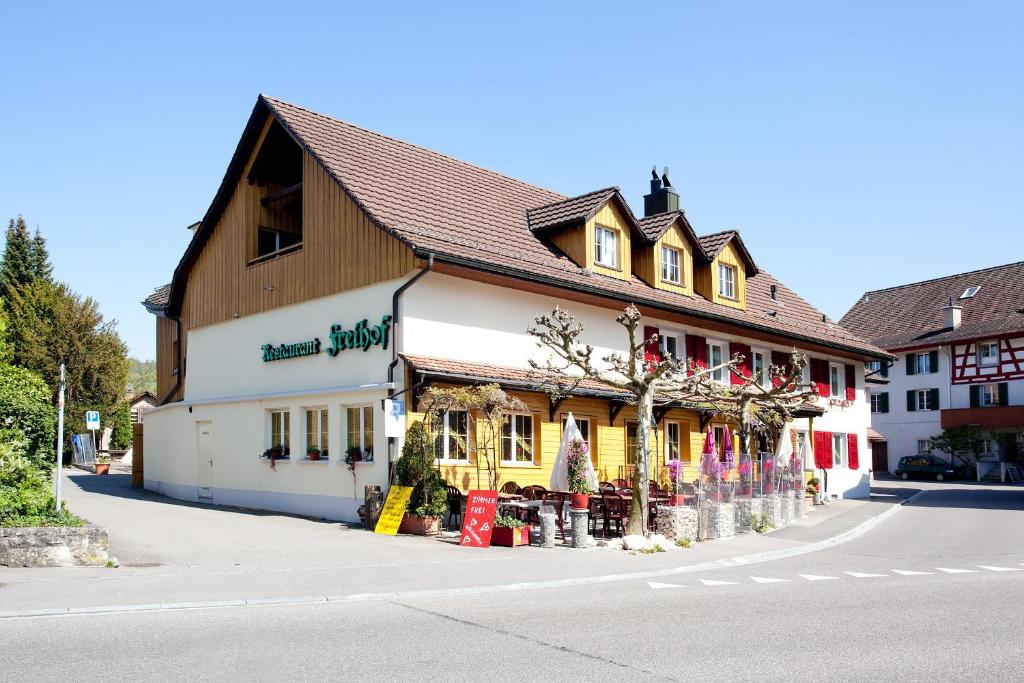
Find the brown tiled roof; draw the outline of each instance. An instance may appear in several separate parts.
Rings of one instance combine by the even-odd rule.
[[[554,202],[541,207],[527,210],[527,219],[530,229],[536,232],[571,223],[586,221],[619,191],[617,187],[610,187]]]
[[[757,266],[742,240],[738,232],[734,230],[730,230],[706,235],[699,238],[701,244],[704,249],[708,259],[715,259],[728,243],[733,242],[741,257],[747,261],[748,265],[748,275],[751,268],[755,273],[758,269]]]
[[[975,339],[1024,330],[1024,263],[1019,262],[885,289],[866,292],[842,318],[841,325],[869,339],[877,345],[890,350],[943,344],[955,341]],[[944,326],[942,307],[948,304],[951,297],[963,309],[961,326],[955,330]],[[968,287],[979,287],[977,293],[970,299],[958,299]]]
[[[710,260],[702,244],[690,225],[683,211],[670,211],[638,219],[638,225],[649,241],[656,242],[678,220],[684,232],[691,242],[698,256],[705,261]]]
[[[180,306],[188,274],[225,207],[258,136],[264,113],[271,112],[355,201],[377,226],[409,245],[419,255],[433,254],[437,260],[568,288],[622,301],[667,309],[872,356],[887,356],[884,352],[833,323],[823,322],[821,313],[766,274],[753,270],[747,284],[747,311],[716,305],[698,296],[686,296],[650,287],[635,276],[627,281],[592,273],[580,267],[530,229],[527,213],[566,200],[564,196],[393,138],[378,134],[272,98],[260,96],[216,196],[175,272],[168,308],[174,311]],[[779,302],[770,299],[770,285],[779,284]],[[622,203],[628,219],[640,230],[627,204]]]
[[[156,289],[142,302],[145,307],[151,311],[165,308],[168,303],[172,284],[168,283]]]

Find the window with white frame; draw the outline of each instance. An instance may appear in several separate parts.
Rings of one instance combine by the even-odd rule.
[[[830,364],[829,370],[830,388],[830,398],[845,399],[845,370],[844,366],[835,364]]]
[[[752,351],[752,358],[751,365],[754,376],[762,387],[769,388],[771,384],[768,359],[768,352],[756,349]]]
[[[501,443],[501,458],[503,463],[510,464],[534,464],[534,456],[533,415],[521,413],[514,413],[507,416],[503,421]]]
[[[682,335],[671,331],[659,330],[659,347],[663,358],[671,358],[677,360],[681,359],[680,351],[683,349],[683,342]]]
[[[661,266],[661,279],[666,282],[674,284],[681,284],[681,263],[680,252],[678,249],[663,245],[661,252],[662,259]]]
[[[981,387],[980,396],[980,403],[982,407],[999,406],[999,388],[997,384],[986,384]]]
[[[728,299],[736,299],[736,270],[734,266],[723,264],[719,264],[718,268],[719,284],[719,295]]]
[[[804,469],[815,469],[814,456],[811,448],[805,448],[808,438],[808,432],[804,430],[795,430],[796,436],[796,454],[804,456]]]
[[[847,434],[837,433],[833,433],[832,437],[833,441],[833,467],[845,466],[848,462],[847,445],[848,441]]]
[[[594,240],[594,257],[596,264],[616,269],[618,260],[617,247],[618,236],[615,230],[599,226],[595,226]]]
[[[306,434],[306,448],[307,458],[314,454],[317,459],[328,460],[328,413],[327,408],[309,408],[305,410]]]
[[[979,439],[978,455],[991,455],[993,452],[993,445],[992,440],[987,438]]]
[[[279,449],[281,454],[279,457],[286,457],[290,456],[290,412],[286,409],[277,409],[268,411],[268,449]]]
[[[726,383],[727,379],[725,368],[721,367],[717,367],[723,364],[725,356],[725,347],[723,343],[715,341],[707,341],[707,352],[708,366],[714,369],[711,374],[713,380],[722,383]]]
[[[681,435],[680,424],[677,422],[666,422],[665,427],[665,446],[666,450],[665,455],[666,461],[673,460],[681,460]]]
[[[638,423],[627,421],[625,427],[626,428],[625,461],[627,465],[635,465],[637,460],[636,455],[638,440]]]
[[[726,426],[722,425],[713,425],[713,431],[715,442],[716,450],[720,460],[724,459],[725,445],[724,443]]]
[[[441,461],[468,462],[469,458],[470,437],[469,432],[469,416],[467,411],[457,410],[448,410],[441,417],[441,423],[435,438],[435,458]]]
[[[801,368],[799,382],[801,388],[806,388],[811,386],[811,381],[810,362],[809,358]]]
[[[873,373],[878,374],[881,370],[881,361],[869,361],[865,364],[865,368],[868,373]]]
[[[995,341],[983,342],[978,344],[978,364],[982,366],[989,366],[998,365],[1000,358],[999,343]]]
[[[932,445],[930,439],[917,439],[917,450],[918,454],[930,454],[932,451]]]
[[[582,438],[590,449],[589,453],[593,453],[591,438],[590,423],[589,418],[582,418],[574,416],[574,420]],[[567,422],[567,418],[562,418],[562,430],[564,435]]]
[[[915,369],[915,374],[930,374],[933,370],[931,366],[931,355],[928,353],[920,353],[915,355],[914,363]]]
[[[358,459],[362,461],[373,461],[373,406],[366,405],[364,406],[345,406],[346,424],[346,456],[358,450],[359,455]]]
[[[881,394],[877,393],[869,393],[870,409],[871,413],[882,413]]]
[[[932,390],[926,389],[920,389],[915,391],[916,403],[916,408],[919,411],[934,410],[937,409],[932,400]]]

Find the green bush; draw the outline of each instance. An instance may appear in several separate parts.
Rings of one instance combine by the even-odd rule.
[[[26,369],[0,363],[0,441],[24,440],[26,456],[34,466],[47,472],[55,465],[55,428],[56,416],[50,391],[42,377]]]
[[[120,402],[114,417],[112,429],[112,448],[116,450],[126,450],[132,446],[133,432],[131,418],[131,407],[129,402],[125,400]]]
[[[82,526],[85,522],[65,509],[59,514],[55,512],[55,502],[52,494],[50,477],[27,458],[24,453],[26,446],[25,441],[16,439],[0,442],[0,527],[49,526]]]
[[[429,432],[420,420],[412,424],[407,431],[402,450],[402,457],[394,464],[395,484],[415,487],[407,507],[410,513],[417,517],[440,516],[447,511],[447,486],[440,473],[434,466],[432,443]]]

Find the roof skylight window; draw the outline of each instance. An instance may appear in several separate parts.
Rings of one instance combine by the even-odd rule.
[[[961,300],[965,299],[969,299],[974,297],[980,288],[979,286],[971,286],[966,288],[959,298]]]

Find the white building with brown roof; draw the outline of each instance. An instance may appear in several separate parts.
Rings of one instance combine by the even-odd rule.
[[[869,388],[873,427],[887,439],[889,469],[893,471],[901,457],[931,452],[931,437],[947,427],[975,426],[982,430],[982,475],[991,470],[991,479],[1004,476],[1005,462],[1016,460],[1024,443],[1024,262],[1019,262],[865,293],[842,319],[841,324],[898,357],[892,367],[876,364],[873,368],[881,382]]]
[[[146,487],[172,496],[354,520],[366,485],[386,486],[402,440],[384,436],[382,399],[404,397],[415,415],[419,391],[431,384],[497,382],[530,406],[523,414],[510,416],[496,465],[500,481],[547,485],[565,416],[571,411],[580,423],[601,479],[629,478],[636,429],[635,417],[620,396],[600,387],[582,386],[572,398],[554,404],[527,372],[530,360],[544,360],[527,330],[537,315],[562,305],[583,322],[596,355],[625,351],[625,337],[614,319],[629,303],[639,306],[648,332],[659,332],[662,352],[708,364],[741,354],[745,375],[784,363],[794,348],[811,356],[806,378],[822,395],[794,423],[799,435],[818,446],[807,471],[825,477],[832,496],[864,496],[868,491],[871,464],[863,457],[869,423],[863,368],[867,360],[890,358],[886,352],[826,317],[756,263],[735,230],[699,238],[678,206],[678,195],[655,176],[643,218],[637,218],[615,186],[572,198],[264,96],[259,97],[223,181],[167,286],[143,302],[156,317],[159,406],[145,415]],[[730,429],[718,415],[679,405],[660,410],[656,430],[659,468],[670,454],[683,459],[693,480],[705,428]],[[446,441],[437,461],[449,482],[463,489],[479,486],[479,462]],[[347,451],[362,455],[352,468],[344,463]],[[453,415],[451,429],[462,429],[466,421]]]

